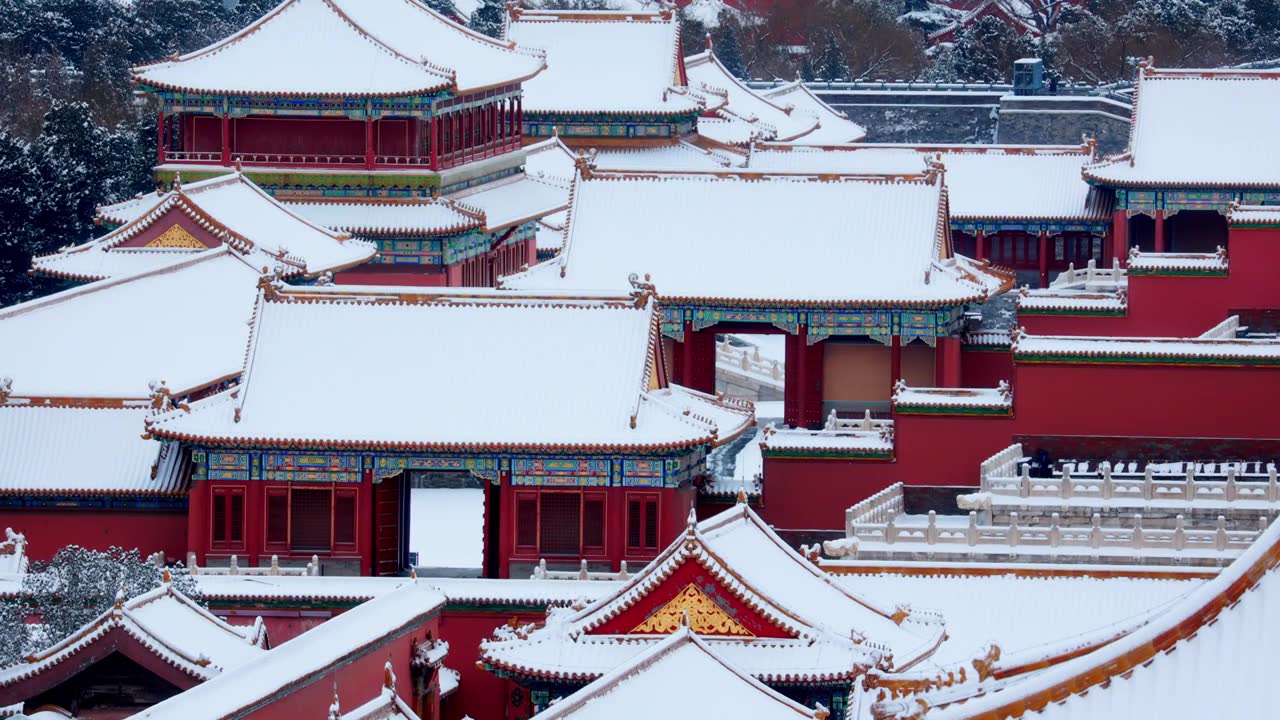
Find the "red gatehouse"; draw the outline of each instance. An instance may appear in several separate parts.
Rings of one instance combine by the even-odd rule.
[[[629,297],[475,291],[469,294],[345,287],[295,288],[264,282],[250,332],[247,357],[235,383],[205,398],[167,398],[162,413],[146,420],[150,436],[182,443],[192,468],[187,545],[201,566],[237,558],[249,565],[301,562],[317,554],[326,573],[397,575],[409,569],[410,494],[445,475],[478,478],[484,490],[484,569],[490,577],[525,576],[541,561],[575,567],[584,561],[611,569],[648,560],[678,529],[694,500],[694,481],[702,476],[707,451],[740,435],[752,421],[752,409],[669,385],[657,342],[659,321],[653,296],[643,288]],[[397,343],[412,362],[370,367],[364,337]],[[296,349],[315,340],[317,331],[332,339],[300,368]]]

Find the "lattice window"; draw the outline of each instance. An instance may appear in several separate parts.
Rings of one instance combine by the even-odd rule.
[[[639,495],[633,494],[628,497],[627,540],[627,550],[632,551],[650,551],[658,549],[659,522],[658,513],[658,499],[656,495],[650,494]]]
[[[292,549],[303,551],[328,551],[331,546],[332,504],[332,494],[330,490],[294,489],[291,498],[290,545]]]
[[[540,550],[542,554],[559,554],[578,555],[580,547],[581,515],[581,495],[577,493],[559,493],[551,492],[542,494],[540,512]]]
[[[583,498],[582,541],[584,552],[603,551],[605,542],[605,500],[603,495],[591,494]]]
[[[338,492],[334,499],[334,545],[356,545],[356,494],[349,492]]]
[[[245,489],[241,487],[214,487],[211,492],[211,545],[212,549],[233,550],[244,549],[245,498]]]
[[[538,537],[538,499],[536,494],[517,496],[516,505],[517,526],[516,539],[516,547],[528,548],[536,550]]]
[[[288,545],[288,496],[286,491],[280,490],[268,490],[266,496],[266,544],[271,545]]]

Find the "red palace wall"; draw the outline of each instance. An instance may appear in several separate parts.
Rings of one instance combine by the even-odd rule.
[[[352,269],[336,273],[334,280],[336,284],[387,286],[443,287],[449,282],[444,266],[402,266],[365,264]]]
[[[1013,375],[1012,351],[1007,350],[974,350],[964,349],[961,354],[961,387],[970,388],[996,388],[1001,380],[1012,383]]]
[[[187,543],[187,515],[185,511],[159,512],[112,510],[46,510],[13,508],[0,510],[0,529],[10,528],[25,535],[28,542],[26,553],[31,560],[48,560],[64,546],[73,544],[96,550],[105,550],[113,546],[139,550],[144,557],[161,550],[169,561],[184,561]]]
[[[510,703],[508,681],[476,666],[480,642],[491,637],[494,630],[514,618],[520,624],[542,622],[545,618],[545,612],[505,611],[500,606],[492,609],[462,610],[448,609],[440,623],[441,638],[449,643],[449,653],[444,664],[460,673],[459,689],[443,701],[442,720],[459,720],[466,715],[476,718],[503,718]]]
[[[240,717],[256,720],[276,720],[287,718],[327,717],[334,698],[334,687],[338,687],[342,711],[347,712],[375,698],[383,688],[384,666],[390,660],[397,679],[397,693],[413,707],[413,687],[410,663],[413,641],[420,641],[427,636],[438,637],[438,617],[433,619],[385,643],[364,648],[323,673],[303,680],[300,685],[290,688],[285,695],[251,711]]]

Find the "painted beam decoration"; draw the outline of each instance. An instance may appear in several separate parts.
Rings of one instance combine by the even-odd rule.
[[[1225,214],[1232,203],[1247,205],[1271,205],[1280,204],[1280,191],[1268,190],[1144,189],[1115,188],[1116,209],[1125,211],[1130,215],[1146,214],[1161,211],[1171,213],[1186,210],[1211,210]]]
[[[524,137],[545,138],[555,135],[568,138],[648,138],[657,139],[682,137],[694,133],[697,111],[686,115],[642,115],[533,113],[525,111],[522,127]]]
[[[326,452],[229,451],[212,449],[197,449],[192,452],[193,480],[360,483],[367,471],[374,482],[408,471],[466,471],[490,482],[498,483],[504,474],[509,476],[512,485],[535,487],[613,487],[674,488],[691,481],[705,463],[706,449],[698,447],[654,456],[510,454],[415,455]]]
[[[899,336],[904,344],[919,339],[932,346],[937,338],[953,335],[960,330],[964,316],[964,306],[950,306],[924,309],[866,308],[835,309],[793,308],[770,309],[668,305],[662,305],[661,327],[663,335],[678,342],[683,342],[686,323],[690,323],[695,332],[723,323],[759,323],[771,325],[791,334],[797,334],[802,325],[807,328],[809,344],[815,344],[829,337],[842,336],[869,337],[888,344],[892,336]]]

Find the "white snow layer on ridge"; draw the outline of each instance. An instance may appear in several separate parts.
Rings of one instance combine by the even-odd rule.
[[[174,392],[200,386],[235,373],[242,367],[259,274],[225,247],[139,275],[101,281],[0,310],[0,373],[12,379],[15,396],[134,398],[147,398],[151,380],[165,381]]]
[[[719,170],[742,164],[744,158],[725,152],[713,152],[683,141],[669,145],[628,149],[609,148],[601,151],[593,159],[594,168],[610,170]]]
[[[235,91],[261,94],[314,95],[394,95],[433,91],[453,85],[447,70],[420,63],[422,52],[406,57],[365,33],[342,17],[334,0],[291,0],[281,8],[232,37],[179,58],[137,68],[135,74],[143,84],[165,88],[212,92]],[[367,3],[392,3],[400,0],[344,0],[343,5],[357,6]]]
[[[746,718],[761,720],[813,718],[813,712],[766,686],[746,673],[731,666],[687,628],[683,628],[621,666],[552,706],[538,716],[539,720],[570,718],[577,720],[671,717],[699,718],[703,717]]]
[[[341,614],[238,667],[140,712],[135,718],[188,720],[193,717],[230,717],[254,701],[270,697],[304,681],[326,682],[315,676],[380,639],[391,635],[444,603],[444,596],[426,584],[411,584],[362,604]]]
[[[24,406],[0,404],[0,448],[0,490],[43,491],[101,491],[172,492],[180,489],[178,462],[181,453],[172,451],[161,454],[161,442],[141,439],[150,407],[105,408]],[[152,478],[152,467],[158,463],[156,475]]]
[[[801,137],[800,142],[816,144],[835,144],[862,141],[866,136],[865,128],[848,119],[847,115],[834,109],[814,94],[800,80],[769,90],[761,91],[760,95],[776,104],[792,107],[792,112],[812,115],[818,119],[818,127]]]
[[[1280,535],[1280,524],[1274,523],[1234,562],[1215,578],[1200,585],[1136,631],[1093,652],[1055,666],[1004,689],[929,714],[929,720],[965,718],[1034,696],[1049,689],[1054,699],[1033,716],[1046,720],[1085,718],[1105,720],[1113,718],[1155,717],[1182,720],[1210,717],[1274,717],[1274,694],[1266,690],[1275,683],[1268,660],[1280,638],[1280,624],[1274,621],[1274,610],[1280,602],[1280,584],[1274,564]],[[1153,651],[1151,659],[1129,669],[1124,660],[1127,654]],[[1236,603],[1215,607],[1241,582],[1246,586]],[[1081,681],[1086,672],[1093,681],[1108,675],[1106,685],[1086,685]],[[1165,650],[1165,641],[1177,639]],[[1118,673],[1108,667],[1126,668]]]
[[[1128,338],[1069,336],[1024,336],[1016,342],[1015,355],[1101,356],[1130,356],[1226,358],[1280,358],[1280,342],[1267,339],[1169,338],[1144,337]]]
[[[547,52],[548,69],[523,84],[525,112],[645,112],[676,113],[694,111],[700,105],[692,97],[670,91],[678,82],[676,69],[679,26],[674,17],[662,19],[658,13],[642,12],[599,19],[574,19],[574,14],[568,13],[562,18],[553,12],[527,11],[509,23],[507,37],[524,47],[543,49]]]
[[[727,93],[727,105],[721,113],[721,117],[736,118],[758,124],[763,138],[782,141],[793,140],[809,133],[817,128],[820,120],[816,114],[805,112],[789,113],[782,107],[748,88],[730,74],[709,50],[700,54],[687,57],[685,61],[690,87],[697,92],[708,93],[708,104],[715,104],[713,97]]]
[[[872,572],[834,575],[836,582],[870,599],[888,603],[910,599],[931,610],[939,611],[946,620],[948,638],[928,661],[941,667],[969,660],[985,642],[993,641],[1000,645],[1004,657],[1085,636],[1107,626],[1128,621],[1176,599],[1204,582],[1198,579],[1172,579],[990,576],[925,576]]]
[[[286,207],[311,221],[329,228],[357,233],[396,232],[444,233],[460,231],[480,226],[480,220],[463,213],[450,201],[439,199],[407,199],[403,201],[323,201],[287,202]]]
[[[894,393],[893,404],[900,405],[946,407],[1010,407],[1012,395],[997,388],[950,388],[928,387],[905,387]]]
[[[860,145],[841,148],[821,148],[798,145],[790,149],[759,148],[751,154],[748,167],[758,171],[911,174],[923,171],[926,158],[940,160],[944,167],[951,217],[960,219],[1007,218],[1103,218],[1109,209],[1102,195],[1082,179],[1081,170],[1091,156],[1079,148],[1062,148],[1024,152],[1019,148],[980,146],[925,147]],[[810,142],[807,135],[800,142]]]
[[[427,568],[453,568],[480,569],[483,563],[483,539],[484,491],[479,489],[455,488],[413,488],[411,492],[409,532],[410,536],[409,551],[418,553],[417,566]]]
[[[192,405],[192,412],[171,411],[155,422],[162,434],[196,437],[424,445],[481,443],[610,445],[694,443],[709,436],[710,427],[663,407],[662,401],[646,392],[652,306],[637,310],[630,304],[544,300],[490,301],[424,304],[379,303],[341,295],[347,289],[334,287],[334,301],[266,301],[259,306],[246,388],[236,393],[228,391]],[[316,337],[343,338],[365,337],[394,338],[411,362],[393,364],[376,372],[358,371],[369,361],[366,344],[335,341],[300,365],[298,348],[314,344]],[[239,423],[234,420],[237,403],[243,403]]]
[[[953,269],[938,270],[941,190],[939,185],[851,180],[824,181],[771,177],[748,180],[693,174],[656,179],[642,176],[599,177],[577,181],[564,253],[557,259],[506,279],[503,286],[514,288],[624,290],[629,273],[648,274],[662,297],[750,300],[947,302],[982,294],[978,284],[960,279]]]
[[[521,176],[482,185],[449,197],[466,206],[481,211],[485,218],[485,228],[492,231],[502,229],[564,210],[568,204],[568,184]]]
[[[1123,155],[1090,169],[1091,176],[1124,184],[1171,184],[1263,186],[1280,186],[1280,167],[1264,158],[1280,157],[1280,136],[1275,131],[1275,118],[1280,109],[1280,78],[1271,71],[1213,70],[1153,70],[1139,73],[1133,130],[1129,156]]]

